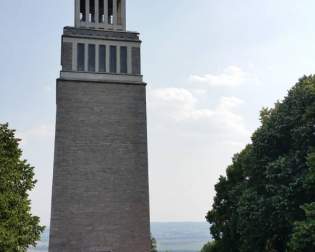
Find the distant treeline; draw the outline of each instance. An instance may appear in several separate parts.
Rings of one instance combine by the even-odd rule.
[[[215,240],[204,247],[203,252],[315,252],[315,246],[315,76],[305,76],[291,89],[284,100],[276,103],[274,108],[270,109],[264,108],[261,113],[261,125],[252,136],[252,142],[240,153],[234,156],[232,165],[227,168],[226,175],[221,177],[215,187],[216,193],[213,206],[207,215],[207,219],[211,225],[211,233]]]

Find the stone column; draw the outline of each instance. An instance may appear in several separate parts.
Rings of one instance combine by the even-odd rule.
[[[121,48],[118,44],[117,47],[117,51],[116,55],[117,59],[117,73],[120,74],[121,72]]]
[[[127,49],[127,72],[128,74],[132,74],[132,47],[128,46]]]
[[[73,54],[72,69],[73,71],[77,71],[77,56],[78,54],[77,49],[78,51],[77,47],[77,43],[76,40],[73,44]]]
[[[123,31],[126,31],[126,0],[121,0],[122,2],[121,1],[121,5],[122,11],[121,9],[122,14],[121,12],[122,18],[122,27]]]
[[[106,71],[107,73],[110,72],[110,44],[106,44],[106,63],[105,61],[106,65]]]
[[[108,26],[108,0],[104,0],[104,24],[107,29]]]
[[[99,0],[95,0],[95,4],[94,2],[95,6],[95,23],[98,28],[99,20]]]
[[[95,71],[98,72],[99,72],[99,46],[101,45],[97,44],[95,46],[95,61],[96,59],[95,67]]]
[[[117,24],[117,0],[113,0],[113,25],[116,26]]]
[[[86,2],[86,21],[85,21],[87,25],[89,23],[90,19],[90,0],[85,0]]]
[[[80,25],[80,0],[75,0],[75,27],[79,27]]]
[[[83,44],[85,45],[85,51],[84,49],[85,53],[84,60],[85,60],[84,65],[84,71],[87,72],[88,72],[88,43]]]

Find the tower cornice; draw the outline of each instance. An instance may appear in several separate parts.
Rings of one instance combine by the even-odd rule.
[[[137,32],[128,31],[128,32],[117,31],[105,30],[86,28],[79,28],[67,26],[68,27],[64,27],[64,30],[63,37],[89,38],[94,39],[111,40],[124,41],[142,43],[142,42],[139,38],[140,34]]]

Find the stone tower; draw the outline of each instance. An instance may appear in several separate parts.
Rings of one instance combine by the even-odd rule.
[[[75,0],[75,27],[65,27],[62,39],[62,54],[61,58],[62,68],[57,84],[57,109],[54,172],[52,202],[49,252],[150,252],[150,246],[148,173],[146,113],[146,85],[143,81],[141,73],[139,33],[126,31],[126,0]]]

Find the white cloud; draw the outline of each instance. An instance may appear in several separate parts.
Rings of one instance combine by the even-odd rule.
[[[197,101],[196,100],[191,93],[191,92],[185,89],[181,88],[163,88],[161,89],[157,89],[151,90],[151,93],[152,97],[156,97],[157,99],[172,103],[174,102],[177,103],[182,103],[191,105],[195,103]]]
[[[154,221],[164,221],[201,220],[204,215],[209,208],[210,199],[214,197],[212,186],[216,183],[219,176],[225,173],[225,169],[231,162],[232,156],[243,148],[250,140],[250,135],[241,112],[244,101],[236,97],[221,96],[215,101],[209,101],[204,93],[186,89],[185,88],[170,88],[148,89],[148,123],[151,200],[151,215]],[[194,211],[199,212],[200,219],[192,219],[191,208],[184,208],[187,202],[195,206]],[[178,209],[182,209],[186,209],[178,214]]]
[[[153,110],[155,110],[154,114],[161,112],[163,113],[161,115],[167,116],[177,121],[192,120],[197,120],[203,117],[209,117],[212,111],[205,109],[198,109],[196,108],[198,100],[193,95],[190,91],[180,88],[165,88],[163,89],[157,89],[149,91],[149,97]]]
[[[193,82],[206,84],[211,87],[235,87],[239,86],[243,84],[247,81],[253,79],[254,79],[252,75],[242,70],[240,67],[236,66],[229,66],[222,72],[224,73],[216,74],[211,74],[211,73],[203,75],[191,75],[190,77],[190,81]]]
[[[50,139],[54,137],[54,127],[51,123],[51,125],[45,124],[40,124],[42,125],[37,125],[29,129],[19,132],[17,132],[18,137],[21,138],[23,146],[35,140],[46,140]]]
[[[245,126],[244,120],[240,113],[236,110],[245,102],[237,97],[221,97],[216,105],[211,108],[201,103],[195,95],[190,90],[179,88],[165,88],[161,89],[149,90],[149,115],[154,124],[163,125],[168,129],[175,123],[176,131],[182,128],[189,129],[190,133],[211,135],[216,138],[221,136],[224,140],[236,142],[241,138],[248,138],[249,132]]]

